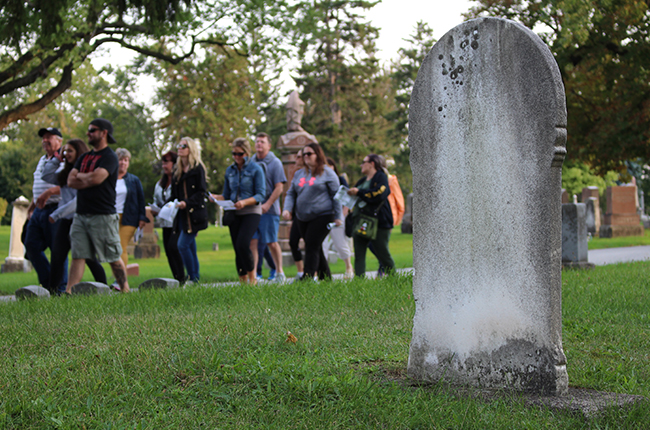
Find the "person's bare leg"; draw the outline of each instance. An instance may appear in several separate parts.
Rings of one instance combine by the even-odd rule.
[[[239,276],[239,282],[243,284],[248,282],[248,276],[246,275],[241,275],[243,276]]]
[[[296,263],[296,271],[299,273],[303,273],[305,270],[305,266],[302,261],[302,260],[294,262]]]
[[[252,285],[256,285],[257,284],[256,271],[257,270],[253,270],[253,271],[248,272],[248,283]]]
[[[68,278],[68,282],[66,288],[66,294],[72,294],[72,287],[76,284],[80,282],[83,276],[85,268],[85,259],[73,259],[70,268]]]
[[[344,260],[346,269],[346,273],[354,273],[353,267],[351,261],[351,257],[348,257],[348,258]]]
[[[258,239],[251,239],[250,245],[250,249],[252,253],[253,259],[253,266],[254,270],[252,271],[256,272],[256,270],[258,262]]]
[[[278,242],[274,242],[267,245],[276,266],[276,275],[281,272],[283,275],[282,258],[282,251],[280,246]]]
[[[130,292],[130,290],[127,278],[126,268],[122,260],[118,259],[117,261],[110,263],[111,268],[116,281],[120,287],[122,293],[126,293]]]

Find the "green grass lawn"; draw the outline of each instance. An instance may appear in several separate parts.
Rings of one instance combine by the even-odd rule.
[[[215,282],[234,281],[238,279],[235,267],[235,258],[229,234],[228,229],[211,226],[206,230],[202,231],[197,235],[197,251],[200,263],[201,277],[202,282]],[[129,259],[129,263],[138,263],[140,267],[140,276],[129,277],[131,288],[136,287],[143,281],[156,277],[172,277],[164,252],[164,248],[160,240],[161,258],[157,259]],[[397,268],[412,267],[412,236],[405,234],[397,226],[391,235],[390,248]],[[19,288],[29,285],[38,284],[37,274],[33,271],[29,273],[8,273],[0,275],[0,295],[12,294]],[[9,244],[10,226],[0,226],[0,261],[4,262],[9,250]],[[376,258],[368,252],[367,263],[367,270],[377,270],[378,266]],[[331,266],[332,273],[345,273],[345,266],[343,261],[339,260]],[[291,277],[296,275],[295,265],[285,268],[286,276]],[[83,280],[90,281],[94,279],[87,268]],[[109,281],[113,278],[109,266],[104,264]],[[218,244],[218,251],[213,251],[213,243]],[[268,278],[268,269],[264,269],[264,273]],[[159,229],[159,236],[162,240],[162,233]],[[49,259],[49,249],[46,253]]]
[[[108,296],[82,296],[0,304],[0,428],[15,429],[127,428],[148,429],[208,428],[331,429],[367,428],[513,429],[646,428],[650,418],[648,403],[628,410],[613,409],[590,421],[575,415],[526,406],[521,396],[509,395],[486,401],[443,385],[422,386],[410,383],[406,371],[414,308],[411,276],[345,282],[239,285],[216,288],[199,287]],[[567,271],[563,273],[564,346],[571,386],[650,397],[650,297],[647,293],[650,263],[641,262],[600,267],[587,271]],[[295,344],[286,341],[288,330],[298,338]]]
[[[588,245],[588,249],[598,249],[622,247],[650,245],[650,229],[646,229],[643,236],[633,236],[613,238],[594,238],[589,241]]]

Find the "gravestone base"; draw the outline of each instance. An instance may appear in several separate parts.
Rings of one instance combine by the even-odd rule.
[[[1,269],[1,273],[26,272],[24,273],[30,272],[33,268],[30,261],[25,259],[14,259],[7,257],[4,264],[2,264]]]
[[[133,254],[134,258],[137,259],[160,258],[160,246],[157,244],[139,244],[134,247]]]
[[[580,415],[584,418],[589,419],[595,418],[606,411],[611,408],[629,408],[638,404],[648,403],[648,399],[643,396],[604,392],[579,388],[569,388],[567,394],[562,396],[530,396],[525,399],[528,406],[536,406],[562,412],[564,411],[574,413]]]
[[[81,294],[85,295],[102,294],[109,294],[111,291],[109,286],[105,284],[98,282],[81,282],[72,286],[72,294],[75,295]]]
[[[40,286],[31,285],[29,286],[23,287],[15,291],[15,295],[17,299],[29,299],[40,298],[38,299],[46,298],[50,298],[50,294],[48,290]]]
[[[631,226],[609,225],[602,225],[600,228],[600,238],[610,238],[630,236],[644,236],[644,230],[643,226],[639,225]]]
[[[155,278],[144,281],[139,286],[139,290],[160,289],[165,289],[178,288],[180,284],[178,280],[169,278]]]
[[[562,265],[563,269],[567,269],[586,270],[592,269],[596,266],[595,265],[594,263],[586,262],[562,262]]]
[[[135,263],[131,263],[133,264],[129,264],[126,266],[127,276],[139,276],[139,264]]]

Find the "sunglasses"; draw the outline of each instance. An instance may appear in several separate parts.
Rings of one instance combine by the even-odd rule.
[[[179,149],[187,149],[188,147],[188,145],[186,144],[180,144],[176,147]]]
[[[91,134],[102,129],[97,128],[89,128],[88,131],[89,134]]]
[[[230,153],[234,156],[243,156],[246,154],[243,152],[232,152]]]
[[[303,152],[302,156],[305,157],[311,156],[316,154],[315,153],[315,152]]]

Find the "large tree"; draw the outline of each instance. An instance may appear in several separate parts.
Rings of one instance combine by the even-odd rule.
[[[365,1],[349,1],[317,0],[312,2],[301,2],[295,6],[296,24],[293,35],[302,62],[294,78],[305,102],[305,114],[302,125],[307,131],[316,135],[328,156],[332,156],[344,170],[358,177],[358,165],[363,156],[371,152],[391,156],[396,148],[386,140],[390,124],[384,116],[392,109],[393,100],[389,78],[380,68],[375,56],[376,48],[377,29],[365,21],[363,14],[377,3]]]
[[[284,1],[262,0],[253,2],[241,0],[107,0],[99,2],[94,0],[53,0],[29,2],[22,0],[4,0],[0,6],[0,98],[4,107],[0,112],[0,131],[13,122],[23,119],[45,107],[72,86],[73,72],[95,51],[107,44],[116,44],[144,55],[164,60],[175,64],[192,55],[199,44],[229,46],[240,54],[246,54],[252,47],[246,33],[252,27],[257,28],[259,37],[252,42],[263,47],[268,40],[263,36],[265,27],[272,25],[283,16]],[[43,89],[37,93],[28,90],[36,85]]]
[[[602,174],[609,169],[625,170],[622,160],[650,159],[650,13],[647,0],[537,0],[533,1],[511,0],[476,0],[480,4],[468,13],[468,17],[486,15],[503,17],[519,21],[538,32],[554,54],[562,73],[566,89],[568,116],[568,162],[584,161]]]

